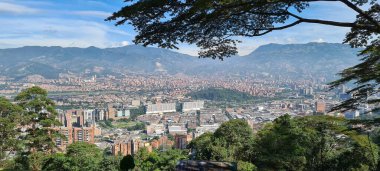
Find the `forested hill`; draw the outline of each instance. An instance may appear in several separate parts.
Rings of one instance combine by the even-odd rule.
[[[187,94],[187,96],[191,96],[194,99],[207,100],[218,101],[237,102],[241,102],[255,99],[255,97],[243,92],[238,91],[229,89],[217,88],[209,88],[205,89]]]
[[[31,75],[41,75],[46,78],[57,78],[60,73],[81,73],[104,75],[109,74],[114,75],[121,74],[127,72],[150,73],[164,73],[173,74],[184,73],[190,75],[224,73],[236,74],[249,73],[265,73],[296,77],[308,75],[321,76],[333,76],[343,69],[358,63],[359,58],[357,56],[359,49],[353,49],[346,45],[334,43],[308,43],[306,44],[270,44],[261,46],[248,55],[244,56],[236,56],[227,58],[223,61],[208,59],[200,59],[196,57],[171,51],[170,50],[132,45],[123,47],[102,49],[97,47],[79,48],[50,47],[30,46],[18,48],[6,49],[0,49],[0,74],[6,76],[17,78],[21,78]]]

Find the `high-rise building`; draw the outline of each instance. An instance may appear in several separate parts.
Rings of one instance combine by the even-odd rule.
[[[63,125],[65,125],[65,114],[63,112],[59,112],[61,113],[58,113],[58,118],[59,122]]]
[[[300,94],[303,95],[313,95],[314,93],[314,91],[312,87],[306,87],[308,88],[304,88],[300,90]]]
[[[114,144],[113,143],[111,150],[112,150],[112,154],[116,156],[119,155],[125,156],[128,155],[132,155],[132,147],[130,142],[125,142],[127,143],[122,142],[118,142]]]
[[[107,115],[106,120],[110,119],[114,119],[115,120],[117,112],[115,108],[111,106],[108,106],[107,111]]]
[[[80,142],[95,143],[95,139],[94,139],[96,134],[101,134],[101,130],[96,128],[94,124],[90,127],[64,127],[56,127],[51,129],[57,131],[66,137],[66,139],[58,138],[55,139],[55,142],[59,149],[63,150],[64,151],[68,145],[72,144],[74,142]]]
[[[317,101],[315,104],[316,113],[325,113],[326,111],[326,103],[325,102]]]
[[[204,105],[204,101],[194,101],[192,102],[184,102],[182,105],[182,110],[183,112],[197,110],[203,109]]]
[[[66,137],[66,139],[58,138],[55,139],[55,142],[58,148],[63,151],[67,149],[65,148],[72,143],[73,143],[72,130],[72,128],[64,127],[60,127],[58,128],[53,128],[53,130],[58,131],[58,132]]]
[[[84,142],[93,143],[95,142],[94,137],[94,128],[92,127],[80,127],[76,128],[73,128],[73,132],[74,137],[73,138],[74,142]]]
[[[188,144],[192,139],[192,136],[189,134],[185,135],[175,135],[175,147],[179,149],[186,149],[186,148]]]
[[[72,128],[72,114],[70,112],[66,112],[65,115],[64,123],[61,124],[66,127]]]
[[[94,143],[95,141],[94,137],[101,134],[101,130],[96,127],[95,121],[90,122],[91,126],[87,127],[83,127],[86,125],[85,118],[85,113],[87,113],[87,118],[89,113],[90,112],[84,112],[83,110],[69,110],[64,113],[64,115],[59,115],[59,119],[61,122],[63,126],[59,127],[53,127],[50,129],[57,131],[66,137],[66,139],[58,138],[55,139],[55,142],[59,149],[63,150],[64,151],[68,145],[72,144],[74,142],[81,141],[90,143]],[[72,120],[73,116],[77,123],[74,126]]]
[[[81,127],[85,126],[85,118],[83,113],[82,113],[78,116],[77,117],[77,122],[76,126]]]
[[[120,109],[122,110],[117,110],[116,118],[114,119],[123,118],[129,118],[130,116],[130,110],[126,109]]]
[[[94,120],[95,119],[94,114],[94,110],[92,109],[86,109],[88,110],[84,110],[84,120],[86,121],[90,120]]]
[[[115,156],[120,154],[124,156],[128,155],[132,155],[137,153],[141,148],[147,147],[148,151],[152,148],[151,147],[149,148],[150,145],[143,142],[139,140],[130,140],[125,142],[126,141],[115,142],[112,146],[111,151],[112,149],[112,154],[115,155]]]
[[[159,103],[155,104],[148,104],[146,108],[146,112],[147,114],[162,113],[176,112],[176,103]]]
[[[132,100],[131,105],[137,107],[141,105],[141,101],[139,100]]]
[[[94,117],[95,121],[100,121],[105,120],[106,111],[103,109],[95,109],[94,112]]]
[[[168,130],[169,134],[174,135],[179,134],[183,135],[187,133],[187,129],[184,129],[186,128],[180,126],[172,125],[173,126],[168,126]]]

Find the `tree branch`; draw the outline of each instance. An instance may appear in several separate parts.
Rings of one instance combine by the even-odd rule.
[[[328,25],[334,26],[345,27],[351,27],[349,28],[356,27],[360,27],[360,26],[354,23],[344,22],[339,22],[326,20],[312,19],[301,18],[300,20],[303,22],[308,23],[312,23]]]
[[[268,28],[261,28],[257,29],[253,28],[252,30],[257,31],[264,31],[264,30],[266,31],[261,33],[247,34],[239,34],[239,36],[245,36],[252,37],[261,36],[269,33],[275,30],[281,30],[292,27],[301,23],[303,22],[300,20],[298,20],[290,24],[278,27]]]
[[[374,24],[378,27],[380,27],[380,24],[377,22],[379,21],[377,21],[370,16],[365,13],[365,11],[364,11],[358,7],[354,4],[347,0],[339,0],[347,6],[349,7],[358,13],[366,19]]]
[[[335,26],[343,27],[356,28],[364,29],[376,32],[379,32],[376,30],[378,30],[376,26],[370,25],[363,25],[355,23],[345,22],[341,22],[325,20],[313,19],[304,18],[290,12],[288,12],[289,15],[297,19],[303,21],[301,22],[309,23],[313,23],[326,25]]]
[[[298,20],[290,24],[278,27],[271,28],[261,29],[253,29],[256,30],[282,30],[288,28],[289,28],[298,24],[302,23],[302,20]]]
[[[256,31],[263,30],[263,31],[266,30],[266,31],[261,33],[255,34],[240,34],[240,36],[246,36],[251,37],[262,36],[271,32],[275,30],[281,30],[289,28],[297,25],[301,23],[313,23],[327,25],[334,26],[345,27],[354,28],[352,27],[358,28],[362,28],[371,30],[376,28],[371,28],[368,26],[359,25],[355,23],[339,22],[326,20],[310,19],[303,18],[293,14],[289,14],[292,16],[298,19],[298,20],[290,24],[284,26],[271,28],[251,29]]]
[[[325,20],[313,19],[309,19],[301,17],[290,12],[288,12],[289,15],[297,19],[302,22],[309,23],[314,23],[328,25],[344,27],[356,27],[357,25],[358,24],[345,22],[340,22]]]

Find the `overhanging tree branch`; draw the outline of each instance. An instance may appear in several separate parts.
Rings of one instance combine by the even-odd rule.
[[[350,22],[341,22],[326,20],[312,19],[304,18],[290,12],[288,12],[289,15],[301,21],[301,22],[310,23],[320,24],[333,26],[344,27],[355,28],[364,29],[376,32],[378,32],[378,29],[375,27],[371,25],[364,25],[356,23]]]
[[[299,20],[306,23],[312,23],[328,25],[334,26],[345,27],[351,27],[349,28],[356,27],[362,27],[354,23],[344,22],[340,22],[325,20],[313,19],[309,19],[303,18]]]
[[[275,30],[281,30],[289,28],[299,24],[303,22],[300,20],[298,20],[290,24],[284,26],[271,28],[261,29],[253,29],[256,31],[265,30],[267,31],[260,33],[254,34],[250,37],[258,36],[261,36],[269,33]]]
[[[380,24],[377,22],[379,21],[377,21],[370,16],[365,13],[367,12],[365,12],[354,4],[347,0],[339,0],[343,3],[358,13],[366,19],[377,26],[378,27],[380,27]]]

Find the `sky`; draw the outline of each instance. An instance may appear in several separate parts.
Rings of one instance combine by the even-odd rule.
[[[116,27],[113,22],[103,21],[114,12],[119,10],[125,4],[123,0],[0,0],[0,49],[27,46],[51,46],[74,47],[86,47],[93,46],[101,48],[116,47],[130,45],[133,39],[136,34],[131,25],[125,25]],[[288,44],[293,43],[324,42],[341,43],[349,29],[330,26],[325,26],[314,24],[301,24],[286,30],[273,32],[261,37],[247,38],[241,37],[242,43],[238,45],[239,56],[248,54],[261,45],[272,43]],[[307,10],[302,13],[303,17],[343,21],[354,21],[356,15],[349,8],[338,2],[314,2]],[[193,45],[181,44],[180,49],[175,51],[192,55],[197,55],[197,47]]]

